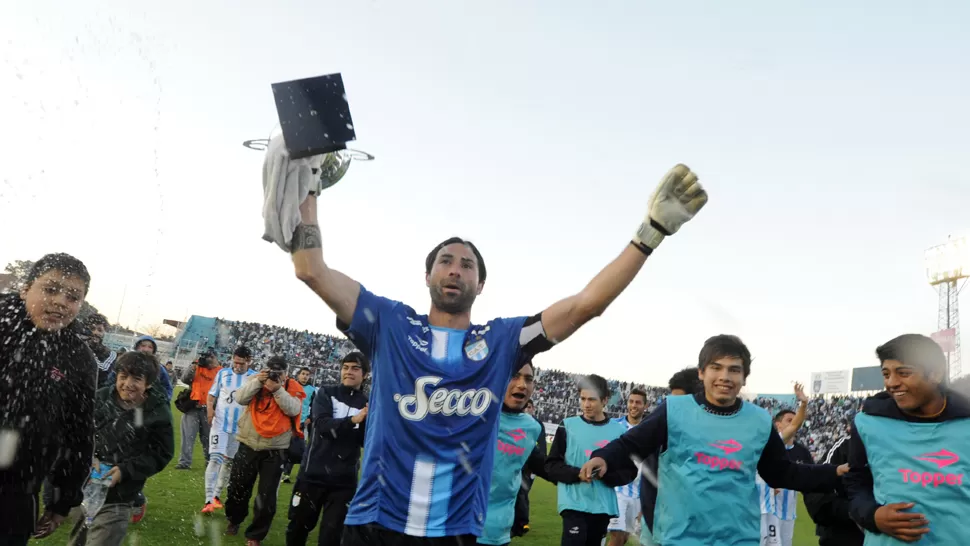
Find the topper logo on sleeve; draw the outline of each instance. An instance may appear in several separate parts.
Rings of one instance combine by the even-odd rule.
[[[399,414],[406,419],[413,421],[421,421],[429,414],[441,414],[447,416],[455,415],[462,417],[470,415],[475,416],[480,416],[486,412],[494,396],[487,388],[465,390],[438,388],[432,391],[429,396],[425,391],[425,387],[435,387],[443,378],[434,376],[424,376],[415,379],[414,394],[405,395],[394,394],[393,399],[398,405]]]
[[[903,483],[919,484],[923,487],[962,486],[964,474],[960,473],[953,473],[922,471],[904,468],[897,469],[902,475]],[[956,454],[944,449],[939,451],[925,454],[915,457],[916,460],[935,464],[939,471],[960,461],[960,457]]]

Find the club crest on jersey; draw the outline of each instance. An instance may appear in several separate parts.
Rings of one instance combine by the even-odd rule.
[[[467,356],[470,360],[477,361],[481,361],[485,359],[489,353],[489,349],[484,339],[478,339],[468,343],[464,349]]]

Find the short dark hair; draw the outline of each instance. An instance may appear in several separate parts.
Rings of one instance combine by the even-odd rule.
[[[743,373],[745,378],[749,376],[751,369],[751,356],[749,350],[739,337],[733,335],[721,334],[710,338],[706,340],[699,354],[698,361],[698,368],[703,370],[710,364],[722,358],[738,358],[742,360]]]
[[[154,355],[135,351],[128,351],[117,358],[114,366],[116,373],[122,373],[139,378],[144,378],[150,387],[158,377],[160,365],[157,359]]]
[[[361,351],[353,351],[344,356],[341,361],[341,365],[350,362],[356,363],[360,365],[364,376],[369,375],[371,368],[369,360]]]
[[[441,249],[449,245],[459,243],[469,247],[472,251],[476,259],[478,268],[479,282],[481,283],[485,282],[487,274],[487,270],[482,256],[476,246],[470,241],[457,237],[451,237],[435,246],[428,255],[425,262],[426,270],[426,274],[430,274],[434,264],[436,256]]]
[[[939,372],[942,378],[941,383],[946,384],[948,379],[946,375],[947,365],[946,357],[941,347],[929,337],[918,334],[905,334],[895,338],[876,348],[876,353],[881,365],[888,360],[896,360],[906,365],[920,369],[928,376],[934,372]]]
[[[96,326],[102,326],[106,329],[111,326],[108,320],[102,313],[93,313],[83,320],[84,323],[87,327],[92,328]]]
[[[645,391],[641,388],[637,387],[635,387],[630,391],[629,396],[638,395],[642,397],[644,401],[645,404],[647,400],[647,395]]]
[[[246,346],[243,345],[236,348],[233,354],[233,356],[239,357],[245,359],[251,359],[253,355],[251,350]]]
[[[66,253],[52,253],[44,256],[33,264],[23,282],[23,288],[29,289],[34,282],[40,277],[48,272],[55,270],[60,272],[67,276],[76,277],[82,280],[85,288],[85,295],[88,291],[90,286],[91,277],[84,263],[78,259]]]
[[[311,373],[311,369],[309,367],[303,366],[298,371],[298,373],[301,373],[305,371],[309,373]]]
[[[288,367],[286,359],[283,356],[275,355],[270,357],[266,363],[266,367],[271,370],[278,371],[286,371]]]
[[[198,355],[197,362],[199,365],[203,365],[209,361],[216,359],[216,355],[207,350],[202,352],[202,353]]]
[[[578,386],[578,391],[587,390],[592,390],[598,394],[600,399],[606,399],[610,397],[611,393],[606,379],[596,374],[591,374],[580,379]]]
[[[690,367],[681,370],[675,373],[669,380],[668,386],[671,391],[675,389],[683,390],[686,394],[693,395],[702,390],[701,382],[698,376],[697,368]]]
[[[529,407],[530,406],[535,407],[534,401],[530,398],[527,402],[525,407]]]
[[[781,421],[786,415],[790,414],[795,415],[795,411],[786,408],[781,410],[776,413],[773,419],[773,422],[777,423]]]

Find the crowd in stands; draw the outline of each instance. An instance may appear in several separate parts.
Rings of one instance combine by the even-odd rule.
[[[262,324],[223,320],[219,320],[219,334],[216,343],[217,349],[228,354],[237,346],[244,345],[250,348],[257,363],[266,361],[270,357],[276,355],[285,357],[292,366],[322,367],[326,370],[336,370],[336,364],[343,355],[352,350],[352,346],[348,340],[325,334],[321,334]]]
[[[312,382],[318,386],[339,382],[338,361],[354,347],[348,340],[325,334],[319,334],[264,324],[219,320],[218,351],[228,354],[238,345],[247,345],[253,352],[256,362],[264,361],[273,355],[284,355],[292,366],[307,366],[314,370]],[[823,398],[818,396],[810,401],[806,421],[796,439],[808,448],[817,462],[821,461],[837,440],[848,433],[848,425],[861,408],[865,397],[848,395]],[[564,418],[578,414],[577,389],[578,375],[557,370],[537,369],[534,399],[538,419],[545,423],[559,424]],[[612,394],[607,410],[609,417],[620,417],[626,413],[626,400],[631,389],[638,386],[647,392],[647,413],[652,412],[663,400],[668,390],[664,387],[652,387],[612,379],[608,380]],[[789,406],[773,398],[756,398],[753,402],[769,411],[773,415],[781,409]],[[954,383],[954,387],[970,394],[970,376],[964,376]]]
[[[809,401],[805,424],[799,429],[796,440],[808,448],[816,462],[821,462],[840,437],[847,436],[849,431],[848,427],[857,413],[861,408],[866,396],[856,396],[846,395],[826,398],[820,397],[813,398]],[[765,408],[773,417],[780,409],[798,409],[789,405],[780,403],[777,399],[760,397],[753,400],[755,404]]]

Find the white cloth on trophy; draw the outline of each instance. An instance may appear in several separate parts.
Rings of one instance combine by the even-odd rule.
[[[301,222],[299,207],[306,198],[311,189],[318,184],[320,174],[314,174],[313,169],[319,169],[326,156],[322,154],[300,159],[291,159],[287,153],[283,136],[280,134],[271,139],[266,151],[263,168],[263,186],[264,194],[263,215],[265,226],[263,239],[269,242],[274,242],[285,251],[290,251],[294,231]]]

